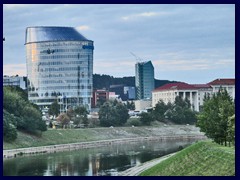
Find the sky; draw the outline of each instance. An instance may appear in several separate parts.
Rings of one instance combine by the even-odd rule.
[[[152,61],[154,67],[156,79],[180,81],[193,84],[204,84],[218,78],[235,78],[235,4],[116,4],[118,5],[110,4],[3,4],[3,35],[6,39],[3,44],[3,75],[15,75],[26,76],[25,33],[26,27],[35,26],[68,26],[77,28],[78,31],[87,38],[94,41],[94,62],[93,69],[94,73],[110,75],[116,77],[135,76],[135,63],[141,61]]]

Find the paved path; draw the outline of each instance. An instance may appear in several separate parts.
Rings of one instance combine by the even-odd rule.
[[[139,174],[147,169],[151,168],[152,167],[166,159],[174,155],[176,153],[174,153],[167,155],[150,161],[149,161],[139,165],[135,166],[124,171],[119,173],[118,176],[138,176]]]

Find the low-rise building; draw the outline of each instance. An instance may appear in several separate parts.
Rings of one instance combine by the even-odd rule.
[[[155,107],[157,103],[161,100],[166,104],[169,102],[172,103],[174,103],[176,96],[179,96],[183,98],[183,99],[187,98],[190,102],[192,110],[199,111],[199,110],[198,89],[192,85],[186,83],[180,82],[178,83],[172,83],[166,84],[152,91],[152,107]]]
[[[235,79],[215,79],[215,80],[208,83],[208,85],[210,85],[212,87],[213,91],[213,93],[215,93],[219,91],[220,89],[224,89],[227,90],[227,91],[234,101],[235,99]]]
[[[213,96],[211,95],[215,93],[216,93],[221,89],[226,89],[230,96],[235,100],[235,79],[217,79],[215,80],[210,82],[206,84],[189,84],[181,82],[177,83],[170,83],[159,87],[152,91],[152,107],[155,107],[157,103],[161,100],[166,104],[169,102],[174,103],[176,96],[179,96],[185,99],[185,97],[190,101],[192,109],[196,111],[200,111],[205,95]]]
[[[135,105],[135,111],[141,111],[146,110],[152,107],[152,101],[149,99],[144,99],[140,100],[136,100],[134,101]]]
[[[26,79],[27,79],[26,77],[18,76],[6,76],[6,74],[3,78],[3,86],[17,86],[23,89],[26,89],[27,87]]]
[[[109,100],[109,91],[104,89],[100,89],[102,90],[95,90],[93,91],[92,104],[92,108],[94,108],[101,105],[108,100]]]

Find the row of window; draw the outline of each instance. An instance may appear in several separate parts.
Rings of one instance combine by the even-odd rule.
[[[81,83],[85,83],[88,81],[83,81],[79,79],[80,80],[46,80],[40,81],[40,84],[64,84],[62,83],[74,84],[75,82],[75,84],[79,83],[83,84]],[[88,82],[89,84],[89,81]]]
[[[39,59],[38,58],[41,60],[52,59],[68,59],[72,58],[76,59],[91,58],[91,56],[89,55],[76,54],[74,55],[54,55],[40,56],[36,56],[35,59]]]
[[[41,68],[37,71],[40,72],[47,72],[62,71],[76,71],[85,70],[88,68],[84,67],[85,68],[77,67],[56,67],[52,68]],[[81,75],[84,75],[84,72],[81,72]],[[86,72],[85,73],[86,75]]]
[[[59,65],[86,65],[86,67],[88,62],[86,61],[62,61],[64,62],[60,61],[56,61],[54,62],[39,62],[38,65],[40,66],[44,66]]]
[[[61,102],[65,104],[77,104],[75,105],[79,104],[83,104],[83,99],[79,98],[68,98],[64,99],[58,99],[58,102],[61,103]],[[54,102],[55,99],[39,99],[37,100],[31,100],[31,102],[36,103],[50,103]],[[84,100],[89,103],[90,103],[90,98],[85,98]]]
[[[55,91],[68,89],[67,90],[73,89],[76,90],[82,89],[86,90],[90,90],[92,86],[91,85],[85,86],[80,86],[82,87],[78,86],[73,86],[70,85],[66,86],[54,86],[44,87],[40,87],[39,90],[51,90]]]
[[[53,78],[52,77],[54,78],[63,77],[78,77],[78,73],[65,73],[63,74],[45,74],[41,75],[39,79],[49,78]],[[82,82],[87,81],[86,79],[82,80],[80,81]],[[88,80],[88,82],[89,81],[91,80]]]
[[[67,42],[67,41],[65,42],[54,42],[42,43],[38,43],[37,46],[42,48],[47,47],[63,46],[65,47],[66,46],[78,46],[89,45],[93,45],[93,42],[91,41],[71,41]],[[29,45],[34,47],[36,45],[34,44],[29,44]]]

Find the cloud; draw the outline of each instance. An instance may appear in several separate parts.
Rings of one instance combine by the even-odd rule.
[[[171,13],[165,12],[145,12],[137,14],[132,14],[127,16],[123,16],[121,19],[125,21],[132,20],[144,17],[148,17],[161,16],[169,15]]]
[[[5,64],[3,67],[3,75],[11,75],[9,76],[13,75],[26,76],[26,64]]]
[[[33,5],[27,4],[4,4],[3,6],[8,9],[11,10],[22,8],[24,8],[32,6]]]
[[[134,61],[132,62],[128,60],[118,60],[114,61],[104,60],[98,60],[94,62],[94,73],[103,74],[108,74],[117,77],[130,76],[134,76],[135,72],[135,63]]]
[[[90,27],[86,25],[81,25],[83,26],[78,26],[76,29],[80,31],[89,30],[90,28]]]

